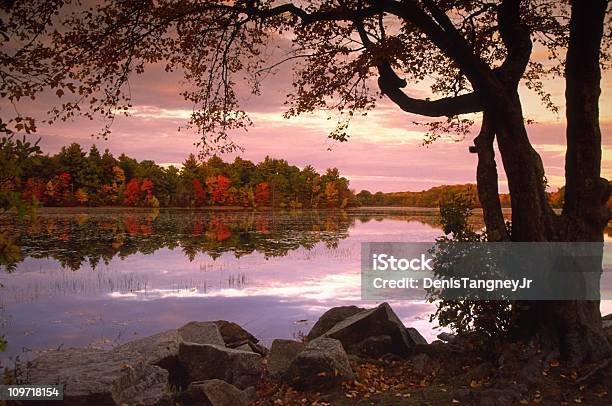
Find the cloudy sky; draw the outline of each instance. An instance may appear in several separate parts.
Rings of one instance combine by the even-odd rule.
[[[282,69],[278,74],[264,82],[262,96],[244,96],[242,101],[255,125],[246,132],[237,132],[232,138],[245,149],[240,156],[258,162],[267,155],[288,160],[292,164],[302,167],[309,164],[322,171],[330,167],[337,167],[343,175],[349,178],[353,190],[390,191],[422,190],[436,185],[475,182],[476,155],[467,152],[473,137],[468,137],[462,141],[440,140],[428,147],[422,146],[424,128],[413,123],[419,117],[405,113],[384,100],[367,117],[356,119],[349,129],[350,141],[346,143],[334,143],[326,137],[335,123],[324,114],[313,115],[290,119],[283,119],[285,95],[291,85],[291,72]],[[144,75],[134,78],[130,83],[134,109],[131,117],[121,117],[114,122],[111,135],[107,141],[90,137],[103,126],[100,122],[78,119],[72,122],[58,123],[52,126],[39,126],[38,134],[44,152],[55,153],[64,145],[77,141],[87,149],[93,142],[102,150],[109,148],[114,155],[125,153],[140,160],[150,159],[163,164],[180,164],[189,153],[197,152],[194,142],[198,140],[197,134],[177,131],[186,121],[192,107],[178,94],[183,87],[180,76],[164,73],[162,68],[152,67]],[[563,105],[564,82],[560,80],[546,83],[555,101],[562,109],[558,117],[543,108],[536,95],[525,89],[521,90],[525,115],[537,122],[528,128],[532,142],[543,157],[549,182],[555,188],[563,185],[565,119]],[[612,177],[612,76],[608,71],[603,77],[600,113],[603,140],[603,176]],[[32,110],[36,115],[46,107],[43,101],[20,108],[23,113]],[[424,88],[407,88],[409,95],[425,97]],[[233,159],[234,155],[225,155],[224,160]],[[507,190],[503,178],[501,189]],[[9,108],[5,103],[1,109]]]

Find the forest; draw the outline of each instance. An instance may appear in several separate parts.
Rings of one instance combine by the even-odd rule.
[[[310,164],[302,169],[283,160],[267,157],[257,164],[239,157],[229,164],[216,155],[202,162],[191,153],[180,166],[161,166],[150,160],[139,161],[122,153],[117,159],[108,149],[101,153],[95,143],[87,152],[77,143],[72,143],[53,155],[44,154],[38,149],[20,162],[19,174],[3,180],[0,191],[18,193],[23,201],[48,206],[200,207],[219,206],[302,208],[343,208],[359,206],[436,207],[458,195],[465,197],[472,207],[480,207],[476,184],[440,185],[419,192],[409,191],[384,193],[365,190],[356,193],[349,188],[349,180],[341,176],[337,168],[328,169],[322,176]],[[554,192],[547,192],[552,208],[561,208],[564,200],[564,187]],[[500,193],[501,207],[510,208],[509,194]]]
[[[373,194],[369,191],[363,190],[356,194],[355,198],[358,205],[363,206],[386,206],[409,207],[439,207],[440,204],[451,200],[456,196],[463,196],[469,203],[472,208],[481,207],[478,194],[477,186],[474,184],[458,184],[456,185],[445,185],[437,186],[418,192],[395,192],[389,193],[377,192]],[[547,192],[548,199],[552,208],[558,209],[562,208],[565,194],[565,188],[563,187],[553,191]],[[501,207],[510,209],[511,205],[510,195],[507,193],[500,193],[499,196]],[[612,204],[612,199],[608,204]]]
[[[200,161],[192,154],[183,162],[180,169],[174,166],[163,167],[150,160],[139,161],[124,154],[116,158],[108,149],[101,153],[94,144],[87,153],[78,143],[72,143],[53,155],[43,154],[38,150],[20,163],[19,174],[3,181],[0,187],[4,193],[16,193],[26,202],[32,202],[45,206],[125,206],[148,207],[191,207],[222,206],[308,208],[344,208],[355,204],[354,195],[349,189],[349,181],[340,175],[336,168],[329,169],[321,176],[311,165],[302,169],[288,164],[286,160],[267,157],[257,164],[237,157],[231,164],[214,155],[206,161]]]

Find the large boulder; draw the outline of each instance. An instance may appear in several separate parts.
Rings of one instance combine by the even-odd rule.
[[[347,353],[355,355],[369,355],[363,353],[364,343],[371,339],[371,337],[379,337],[386,336],[390,337],[389,345],[385,352],[393,353],[399,355],[409,355],[418,342],[409,334],[401,321],[393,311],[388,303],[382,303],[378,307],[357,313],[341,321],[325,333],[322,337],[332,338],[340,341]],[[383,349],[377,347],[377,351],[382,351]]]
[[[120,404],[149,405],[171,405],[171,395],[168,385],[168,372],[161,368],[150,364],[139,354],[126,351],[120,352],[81,348],[71,348],[45,354],[34,360],[29,371],[28,384],[64,384],[64,405],[116,405]]]
[[[182,341],[203,344],[207,344],[225,346],[225,343],[216,322],[202,322],[192,321],[179,328],[178,332]]]
[[[129,342],[114,348],[113,351],[120,353],[134,353],[138,354],[149,364],[158,366],[169,371],[170,375],[176,374],[179,368],[178,361],[179,335],[178,330],[169,330],[151,336]]]
[[[428,344],[427,340],[423,337],[417,329],[413,327],[408,327],[407,326],[406,331],[410,338],[414,343],[418,345],[423,344],[421,345],[426,345]]]
[[[284,339],[275,339],[272,343],[269,354],[267,358],[267,367],[268,371],[273,378],[280,378],[288,369],[295,357],[305,348],[306,344],[302,342]]]
[[[307,335],[307,339],[311,341],[321,336],[328,331],[338,323],[343,320],[360,312],[366,310],[356,306],[339,306],[327,310],[318,320]]]
[[[147,363],[163,368],[169,372],[169,379],[172,384],[181,386],[185,380],[185,373],[179,362],[179,342],[184,341],[193,342],[199,344],[212,344],[225,346],[225,344],[218,328],[215,322],[199,322],[191,321],[177,330],[170,330],[129,342],[113,349],[116,353],[138,353]]]
[[[223,340],[227,347],[234,348],[244,344],[248,342],[257,343],[259,342],[259,340],[239,325],[235,323],[223,320],[218,320],[214,322],[218,328]]]
[[[216,379],[194,382],[190,384],[186,391],[181,395],[182,404],[186,406],[194,405],[211,406],[247,406],[250,401],[249,394],[222,380]]]
[[[186,371],[188,382],[201,381],[213,379],[221,379],[236,386],[241,389],[256,385],[260,379],[262,371],[262,359],[260,355],[256,353],[231,349],[224,346],[204,344],[198,344],[190,342],[181,342],[179,345],[179,361]]]
[[[283,376],[283,380],[297,389],[302,390],[311,390],[324,389],[339,385],[342,381],[350,381],[354,379],[354,375],[349,363],[347,355],[343,348],[342,344],[337,340],[328,338],[319,338],[308,343],[304,349],[293,360],[288,369]]]

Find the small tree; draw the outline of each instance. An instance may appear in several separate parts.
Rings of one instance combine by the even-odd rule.
[[[517,304],[502,300],[449,300],[444,297],[444,292],[431,290],[429,300],[437,305],[436,312],[430,316],[430,321],[437,319],[440,326],[450,328],[459,333],[475,331],[488,338],[502,338],[511,333],[520,308]],[[452,197],[440,205],[440,220],[445,236],[436,239],[437,253],[434,263],[434,272],[437,277],[446,278],[453,276],[452,272],[453,266],[459,255],[467,255],[461,245],[467,243],[488,241],[485,233],[475,231],[469,223],[473,208],[471,198],[464,196],[458,195]],[[487,262],[487,258],[482,258],[483,262]]]

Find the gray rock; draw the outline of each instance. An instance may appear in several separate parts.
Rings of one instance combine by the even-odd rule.
[[[170,375],[176,374],[179,368],[178,362],[179,336],[177,330],[169,330],[151,336],[129,342],[120,346],[116,347],[112,350],[119,353],[137,353],[149,364],[158,366],[169,371]]]
[[[248,343],[246,343],[234,348],[237,350],[241,351],[254,352],[251,347]]]
[[[180,337],[182,341],[203,344],[207,344],[225,346],[225,342],[217,326],[216,322],[202,322],[192,321],[179,328],[178,331]]]
[[[338,323],[343,320],[360,312],[366,310],[356,306],[339,306],[327,310],[318,320],[307,335],[307,339],[311,341],[327,332]]]
[[[36,384],[64,384],[64,405],[108,405],[127,404],[150,405],[171,405],[171,396],[168,386],[168,372],[161,368],[148,363],[137,353],[109,351],[94,349],[73,348],[53,352],[43,355],[34,360],[29,371],[29,383]]]
[[[256,353],[262,356],[262,357],[266,357],[269,353],[269,350],[264,346],[258,343],[250,342],[252,341],[245,341],[244,343],[236,347],[232,347],[232,348],[243,351],[247,351]]]
[[[342,381],[350,381],[354,379],[354,375],[349,363],[348,357],[341,344],[338,340],[326,338],[320,338],[308,343],[304,350],[298,354],[292,362],[288,370],[283,376],[283,380],[290,385],[300,390],[305,390],[324,389],[339,385]]]
[[[347,353],[352,354],[360,355],[361,343],[369,337],[386,335],[391,337],[391,345],[386,352],[401,355],[408,355],[417,343],[413,339],[408,333],[404,325],[391,308],[388,303],[383,303],[375,308],[357,313],[336,324],[333,328],[326,332],[322,337],[332,338],[341,341]]]
[[[255,353],[236,350],[217,345],[202,344],[198,344],[190,342],[181,342],[179,345],[179,360],[181,364],[186,370],[188,382],[201,381],[213,379],[221,379],[236,386],[241,389],[258,384],[262,371],[261,355]]]
[[[416,328],[411,327],[407,327],[406,330],[412,341],[416,344],[421,344],[428,345],[427,341],[420,333]]]
[[[272,343],[269,354],[267,358],[267,365],[268,371],[273,378],[280,378],[288,369],[295,357],[305,348],[306,344],[302,342],[284,339],[275,339]]]
[[[181,396],[184,405],[224,406],[245,406],[249,404],[250,398],[249,394],[222,380],[216,379],[201,381],[191,383],[185,392]]]
[[[259,343],[254,343],[249,341],[248,343],[251,348],[252,351],[259,354],[264,357],[268,355],[270,350],[263,345]]]
[[[445,332],[443,332],[439,334],[436,337],[442,341],[446,342],[450,342],[454,340],[456,337],[456,335],[454,334],[449,333]]]
[[[246,342],[258,343],[260,341],[258,339],[239,325],[235,323],[223,320],[218,320],[214,322],[218,328],[223,340],[228,347],[233,348],[237,347],[244,344]]]

